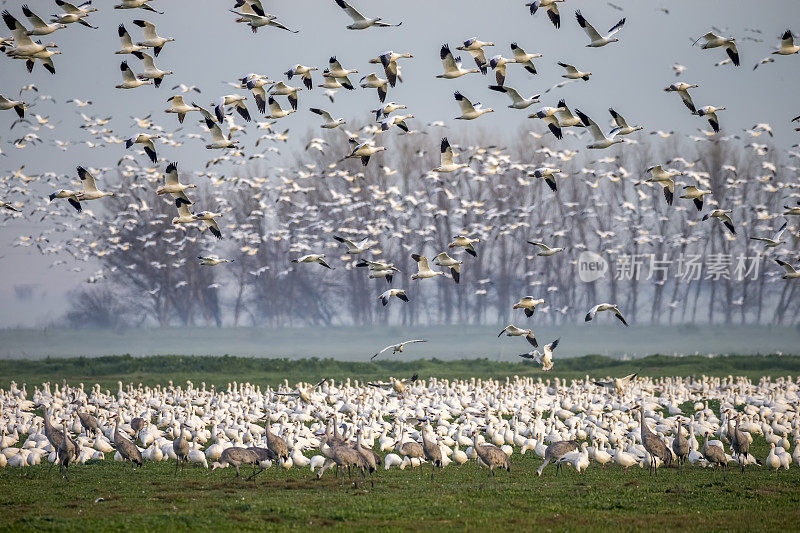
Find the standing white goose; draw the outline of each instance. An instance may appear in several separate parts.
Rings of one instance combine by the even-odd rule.
[[[165,185],[158,187],[157,191],[157,195],[171,194],[176,200],[176,204],[183,203],[190,206],[191,202],[184,192],[188,189],[198,187],[194,184],[187,184],[185,185],[180,183],[177,168],[177,163],[173,162],[167,166],[165,173]]]
[[[601,303],[591,308],[585,317],[585,321],[588,322],[594,319],[596,314],[599,312],[608,311],[612,312],[626,327],[629,326],[627,322],[620,311],[617,304]]]
[[[148,48],[153,48],[154,55],[157,57],[167,42],[174,42],[174,38],[165,38],[161,37],[157,34],[155,25],[147,21],[141,19],[133,20],[133,24],[143,29],[143,39],[136,45]]]
[[[537,71],[532,61],[534,59],[543,57],[541,53],[537,53],[529,54],[515,42],[512,42],[510,46],[514,56],[514,60],[517,64],[521,64],[526,70],[532,74],[537,74]]]
[[[479,40],[475,37],[465,40],[463,45],[456,48],[459,50],[467,51],[473,58],[482,75],[487,73],[487,61],[483,47],[495,46],[493,42],[485,42]]]
[[[411,278],[413,280],[431,278],[437,276],[444,275],[444,272],[438,271],[433,271],[430,267],[427,258],[418,254],[412,254],[411,257],[417,264],[418,272],[412,275]]]
[[[517,90],[507,86],[497,85],[490,85],[489,89],[506,94],[511,98],[512,103],[506,107],[516,109],[525,109],[531,105],[540,101],[539,98],[542,95],[537,94],[527,98],[522,97]]]
[[[605,149],[615,144],[624,142],[623,138],[616,138],[617,133],[622,129],[618,127],[610,130],[608,137],[603,133],[597,124],[593,120],[576,108],[575,111],[582,122],[592,135],[594,140],[593,142],[587,145],[587,148],[592,149]]]
[[[608,34],[604,36],[600,35],[597,31],[583,16],[580,10],[577,10],[575,14],[578,24],[583,29],[590,39],[590,43],[586,47],[602,47],[610,43],[619,41],[619,39],[613,36],[623,28],[627,18],[623,18],[610,28]]]
[[[355,30],[360,30],[368,28],[372,26],[381,27],[396,27],[402,25],[402,22],[395,24],[390,24],[382,21],[381,17],[373,18],[368,18],[363,15],[357,10],[344,0],[335,0],[336,4],[341,8],[353,19],[353,23],[347,26],[348,29]]]
[[[461,57],[454,57],[450,49],[448,44],[443,44],[440,50],[440,57],[442,61],[444,69],[444,73],[436,76],[436,78],[449,79],[454,79],[470,73],[477,73],[481,71],[477,68],[468,69],[462,68],[462,61]]]
[[[737,47],[733,38],[729,38],[721,37],[713,32],[709,32],[696,40],[694,44],[697,44],[702,38],[706,42],[700,47],[703,49],[709,49],[719,47],[724,47],[727,54],[735,66],[740,66],[739,56]]]
[[[468,166],[466,163],[454,163],[454,154],[451,146],[446,136],[442,139],[440,149],[440,166],[433,170],[437,172],[449,173]]]
[[[487,113],[493,112],[493,108],[483,108],[480,103],[472,104],[469,99],[465,97],[458,91],[455,91],[454,96],[460,107],[463,115],[455,118],[459,120],[474,120]]]

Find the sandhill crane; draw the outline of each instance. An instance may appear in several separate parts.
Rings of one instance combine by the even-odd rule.
[[[62,419],[63,427],[63,437],[59,446],[57,449],[57,455],[59,463],[59,470],[67,481],[69,480],[67,473],[69,464],[77,460],[79,453],[79,448],[77,444],[69,435],[67,431],[67,421]]]
[[[676,433],[672,443],[672,449],[676,456],[679,463],[681,464],[685,463],[690,451],[689,441],[683,436],[680,417],[677,417],[676,422]]]
[[[173,442],[173,450],[176,456],[176,463],[175,474],[177,475],[179,465],[183,472],[183,468],[188,460],[188,456],[190,449],[189,440],[185,437],[184,428],[189,427],[182,423],[179,428],[179,435]]]
[[[473,447],[478,457],[490,470],[490,475],[494,478],[494,468],[504,468],[510,473],[510,463],[508,455],[495,445],[486,443],[482,444],[478,444],[477,432],[473,430]]]
[[[556,465],[556,473],[559,474],[561,467],[561,463],[557,462],[565,455],[578,449],[579,445],[578,440],[569,440],[565,441],[557,441],[546,447],[544,460],[543,464],[537,469],[537,476],[541,476],[544,469],[550,461],[554,461]]]
[[[651,431],[650,431],[645,422],[644,407],[638,404],[634,409],[639,409],[640,421],[640,429],[642,442],[650,457],[650,461],[648,465],[648,472],[657,472],[657,458],[666,466],[671,466],[673,458],[671,451],[667,447],[665,443]]]
[[[730,426],[730,414],[729,416],[728,422],[729,428],[729,439],[732,449],[736,454],[741,466],[742,472],[744,472],[746,462],[748,457],[752,457],[749,452],[751,441],[748,434],[740,430],[741,415],[737,415],[735,428],[731,431]]]
[[[428,440],[426,433],[427,433],[426,429],[430,429],[430,422],[426,420],[426,424],[421,431],[422,437],[422,446],[424,459],[431,464],[432,468],[431,475],[431,480],[433,480],[434,472],[437,467],[441,468],[443,467],[442,458],[442,453],[438,443],[438,439],[434,434],[434,440],[432,441]]]
[[[256,472],[255,467],[258,462],[258,455],[252,450],[240,447],[229,447],[224,450],[220,456],[219,462],[222,466],[233,465],[236,471],[236,477],[238,478],[240,474],[239,467],[243,464],[249,464],[253,465],[253,476]]]
[[[399,455],[411,459],[418,459],[420,460],[424,458],[424,449],[422,445],[417,442],[413,441],[404,442],[406,431],[401,421],[401,433],[395,449]],[[412,469],[413,467],[413,463],[411,463]]]
[[[142,466],[143,462],[141,453],[136,445],[125,437],[119,432],[120,410],[118,406],[116,416],[114,436],[114,445],[124,461],[126,460],[131,462],[133,469],[134,465]]]
[[[351,467],[355,467],[361,470],[363,477],[367,466],[363,457],[354,449],[343,443],[330,438],[326,435],[321,439],[320,448],[325,454],[328,459],[317,474],[317,479],[321,479],[325,470],[330,468],[336,465],[338,475],[338,471],[346,467],[348,472],[348,478],[352,479],[351,474]],[[355,482],[353,486],[358,486]]]
[[[253,453],[256,458],[256,463],[259,467],[259,470],[254,470],[252,474],[246,479],[249,480],[254,479],[258,474],[265,470],[264,463],[276,463],[278,459],[276,454],[271,449],[255,446],[247,447],[247,450]]]
[[[709,463],[719,465],[723,471],[723,478],[725,479],[726,468],[727,464],[727,458],[723,448],[716,445],[709,444],[709,432],[705,431],[705,440],[702,453],[704,457]]]
[[[374,484],[372,478],[373,473],[377,470],[378,466],[381,462],[381,457],[369,447],[366,444],[363,440],[363,432],[362,428],[359,428],[356,435],[356,443],[354,448],[361,457],[364,463],[366,468],[370,474],[370,482],[372,487]]]

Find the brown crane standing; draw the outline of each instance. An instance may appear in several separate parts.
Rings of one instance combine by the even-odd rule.
[[[320,479],[325,470],[335,465],[338,471],[346,467],[348,472],[348,478],[352,480],[350,467],[354,466],[360,469],[365,478],[366,463],[356,450],[346,445],[333,443],[329,445],[327,436],[322,438],[321,447],[329,446],[326,455],[329,458],[317,474],[317,478]],[[353,486],[358,487],[355,481]]]
[[[682,434],[682,426],[679,416],[676,421],[676,435],[672,443],[672,448],[680,464],[684,464],[690,452],[690,446],[688,441]]]
[[[67,473],[69,464],[76,461],[78,457],[79,449],[77,444],[69,435],[67,431],[67,425],[66,420],[63,420],[63,438],[57,451],[57,455],[59,463],[59,470],[67,481],[69,481]]]
[[[648,465],[648,470],[651,474],[655,471],[657,474],[657,463],[656,458],[660,459],[665,466],[670,466],[673,460],[672,453],[663,441],[650,431],[645,422],[644,407],[638,404],[634,409],[638,408],[640,415],[640,426],[642,441],[645,448],[650,456],[650,461]]]
[[[258,465],[260,469],[257,471],[254,470],[253,474],[247,478],[248,480],[256,478],[254,477],[263,471],[264,471],[263,462],[269,461],[273,462],[277,461],[277,457],[274,452],[273,452],[267,448],[253,446],[246,449],[253,452],[257,458]]]
[[[119,431],[120,410],[118,406],[116,417],[114,437],[114,443],[117,450],[124,460],[130,461],[132,465],[132,469],[136,465],[142,466],[143,462],[141,453],[135,444],[122,435]]]
[[[749,457],[750,440],[746,434],[740,430],[741,415],[737,415],[736,424],[732,432],[729,427],[729,439],[731,443],[731,448],[736,454],[743,473],[745,469],[745,462]]]
[[[544,461],[537,471],[537,475],[541,476],[544,469],[549,462],[556,461],[556,473],[559,474],[561,467],[561,463],[557,461],[567,454],[578,449],[580,443],[576,440],[571,440],[567,441],[558,441],[551,444],[546,448]]]
[[[357,432],[357,439],[355,447],[356,452],[361,456],[365,463],[370,474],[370,478],[371,486],[374,486],[372,475],[377,470],[381,460],[380,456],[373,450],[365,445],[362,436],[362,430],[360,427]]]
[[[45,434],[50,444],[56,452],[56,454],[61,447],[64,439],[63,433],[52,425],[50,421],[50,415],[47,408],[44,409],[44,428]],[[51,463],[49,470],[49,473],[55,463]]]
[[[709,436],[709,432],[705,432],[705,441],[703,449],[703,454],[706,460],[710,463],[719,465],[723,471],[723,479],[725,479],[726,468],[727,464],[727,458],[723,448],[719,446],[709,444],[708,440]]]
[[[423,427],[422,434],[422,444],[424,459],[430,463],[432,467],[431,476],[431,480],[433,480],[434,472],[437,467],[443,468],[441,449],[438,444],[438,438],[434,437],[435,441],[429,441],[426,437],[425,427]],[[427,427],[430,428],[430,423],[427,421]]]
[[[477,438],[477,432],[473,430],[473,447],[476,453],[483,463],[489,467],[491,476],[494,477],[494,468],[504,468],[510,473],[510,466],[509,457],[500,449],[492,444],[479,444]]]
[[[283,438],[278,435],[272,433],[270,429],[270,422],[269,413],[267,413],[265,417],[266,422],[265,427],[265,434],[268,448],[276,455],[281,462],[288,460],[289,456],[289,451],[288,446]]]
[[[253,473],[248,479],[254,478],[252,477],[256,475],[255,467],[258,462],[258,456],[255,451],[247,448],[237,447],[229,447],[224,450],[220,456],[219,462],[224,466],[229,465],[234,465],[237,479],[240,475],[239,468],[242,464],[249,464],[253,465]]]
[[[179,429],[179,436],[173,442],[173,450],[176,456],[176,465],[175,474],[177,475],[179,465],[183,472],[183,468],[188,461],[188,456],[190,449],[189,441],[184,437],[184,428],[188,427],[182,422]]]

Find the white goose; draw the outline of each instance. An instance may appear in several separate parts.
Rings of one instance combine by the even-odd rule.
[[[524,49],[519,46],[516,42],[512,42],[510,47],[514,55],[514,62],[522,65],[526,70],[532,74],[538,74],[532,60],[533,59],[543,57],[541,53],[536,53],[532,54],[526,53]]]
[[[442,275],[444,275],[444,272],[438,271],[433,271],[430,267],[427,258],[418,254],[412,254],[411,257],[417,264],[418,272],[412,275],[411,278],[413,280],[430,278]]]
[[[199,107],[193,105],[189,105],[185,103],[182,95],[175,95],[166,100],[171,103],[171,107],[165,110],[165,113],[170,113],[177,114],[178,119],[181,124],[183,123],[186,114],[191,111],[200,111]]]
[[[554,107],[545,106],[541,108],[535,113],[528,116],[528,118],[537,118],[543,120],[549,129],[557,139],[562,139],[563,135],[560,127],[560,123],[556,115],[567,110],[564,106]]]
[[[29,9],[28,5],[24,4],[22,6],[23,14],[26,16],[33,26],[33,28],[27,32],[29,36],[35,35],[37,36],[48,35],[60,29],[67,28],[66,24],[56,22],[52,24],[47,23]]]
[[[333,270],[334,268],[329,265],[325,260],[325,254],[308,254],[291,260],[292,263],[317,263],[326,268]]]
[[[165,13],[156,10],[147,4],[152,0],[121,0],[120,4],[114,6],[114,9],[135,9],[139,8],[160,14],[164,14]]]
[[[800,279],[800,270],[796,269],[788,263],[779,259],[775,259],[776,263],[784,268],[785,274],[780,278],[785,279]]]
[[[673,202],[675,184],[673,178],[676,176],[683,175],[683,172],[675,170],[667,170],[663,169],[662,165],[656,165],[648,168],[646,171],[652,175],[645,181],[651,183],[656,183],[662,186],[667,204],[671,206]]]
[[[786,228],[788,223],[784,221],[784,223],[775,234],[772,238],[754,237],[750,237],[751,240],[761,241],[765,243],[767,248],[775,248],[786,242],[781,240],[782,235]]]
[[[160,69],[155,66],[153,57],[146,53],[139,51],[131,53],[136,57],[142,61],[144,68],[144,72],[138,76],[140,79],[149,80],[153,80],[155,87],[158,88],[163,80],[165,76],[174,74],[172,71],[165,71]]]
[[[296,110],[290,108],[285,110],[281,108],[280,104],[271,96],[269,96],[267,101],[269,106],[270,113],[265,117],[273,119],[278,119],[283,118],[291,114],[296,112]]]
[[[404,289],[390,289],[377,296],[381,301],[383,306],[386,306],[389,302],[389,301],[393,296],[405,302],[409,302],[409,300]]]
[[[240,11],[230,10],[240,18],[235,19],[237,23],[244,23],[250,26],[253,33],[257,33],[258,29],[265,26],[274,27],[288,31],[292,33],[299,33],[299,30],[292,30],[277,20],[275,16],[264,12],[260,2],[252,2],[248,3],[243,3],[240,7]]]
[[[141,133],[133,137],[126,140],[126,149],[130,149],[135,144],[141,144],[145,153],[153,163],[157,163],[157,156],[153,140],[160,137],[160,135],[154,134],[147,134]]]
[[[528,359],[532,359],[542,366],[542,370],[546,372],[550,371],[553,367],[552,357],[554,349],[558,346],[560,339],[557,339],[551,343],[547,344],[543,347],[543,354],[536,350],[523,354],[519,354],[520,357]]]
[[[480,103],[472,104],[469,99],[463,96],[460,92],[455,91],[454,96],[460,107],[463,115],[455,118],[459,120],[473,120],[478,118],[483,115],[495,111],[491,108],[483,108]]]
[[[692,113],[696,113],[696,109],[688,90],[690,89],[700,87],[696,84],[688,84],[684,82],[678,82],[672,84],[663,90],[667,92],[677,92],[686,106]]]
[[[626,21],[626,18],[622,18],[610,29],[608,34],[604,36],[600,35],[597,31],[583,16],[580,10],[576,10],[576,18],[579,25],[583,29],[590,39],[590,44],[586,45],[588,47],[602,47],[610,43],[619,41],[620,40],[613,36],[622,29]]]
[[[487,73],[487,61],[483,47],[495,46],[493,42],[484,42],[479,40],[475,37],[465,40],[463,45],[457,47],[457,50],[467,51],[473,58],[482,75]]]
[[[344,0],[335,0],[336,4],[341,8],[353,19],[353,23],[347,26],[348,29],[355,30],[362,30],[372,26],[381,27],[396,27],[402,25],[402,22],[395,24],[390,24],[382,21],[381,17],[373,18],[368,18],[363,15],[357,10]]]
[[[698,108],[696,112],[695,112],[698,116],[705,117],[708,121],[714,132],[717,133],[720,131],[719,121],[716,112],[727,109],[723,106],[718,107],[712,106],[703,106],[705,107]]]
[[[25,111],[26,109],[26,105],[24,101],[11,100],[7,98],[0,94],[0,110],[4,111],[7,110],[14,109],[14,110],[20,118],[24,118]]]
[[[643,129],[643,126],[629,126],[627,122],[623,116],[616,112],[613,108],[609,108],[609,112],[618,127],[620,128],[617,134],[621,136],[630,134]]]
[[[506,58],[501,55],[497,55],[492,57],[489,61],[490,66],[495,72],[495,77],[498,85],[504,85],[507,69],[506,65],[509,63],[515,63],[515,59]]]
[[[242,95],[235,94],[231,94],[220,97],[213,102],[214,109],[217,120],[220,124],[224,121],[225,111],[225,106],[234,105],[234,108],[245,121],[250,122],[251,118],[245,103],[246,97]]]
[[[731,214],[732,210],[715,209],[701,218],[704,222],[710,218],[716,218],[722,221],[726,228],[734,235],[736,234],[735,228],[729,214]]]
[[[532,296],[525,296],[513,305],[512,309],[523,309],[526,316],[527,317],[531,318],[534,314],[536,306],[545,302],[545,299],[537,299]]]
[[[546,183],[553,192],[557,192],[557,184],[555,178],[557,174],[561,173],[561,169],[557,168],[547,167],[540,167],[533,170],[532,176],[540,179],[544,179]],[[537,243],[537,245],[541,245],[541,243]],[[542,255],[541,253],[538,255]]]
[[[384,102],[388,91],[388,80],[379,77],[374,73],[370,73],[370,74],[361,78],[360,85],[363,88],[372,88],[377,89],[377,91],[380,102]]]
[[[312,71],[316,71],[319,69],[316,67],[310,67],[298,64],[296,64],[285,73],[287,78],[291,80],[293,76],[299,76],[302,80],[306,89],[311,90],[313,89],[313,81],[311,75]]]
[[[97,11],[97,8],[91,6],[91,0],[86,1],[78,6],[65,1],[66,0],[55,0],[55,3],[64,10],[64,13],[59,15],[54,15],[50,22],[54,22],[66,24],[77,23],[97,30],[97,28],[84,20],[90,13]]]
[[[126,54],[130,54],[134,52],[143,50],[147,48],[139,45],[133,44],[132,39],[130,35],[122,23],[118,27],[118,34],[121,42],[121,46],[120,50],[116,51],[115,54],[123,55]]]
[[[737,47],[733,38],[729,38],[721,37],[713,32],[709,32],[696,40],[694,44],[697,44],[702,38],[706,42],[700,47],[703,49],[709,49],[719,47],[724,47],[727,54],[735,66],[740,66],[739,56]]]
[[[155,25],[154,25],[148,21],[137,19],[132,23],[143,29],[143,40],[137,43],[138,46],[149,48],[153,48],[154,54],[157,57],[166,43],[170,42],[174,42],[174,38],[165,38],[161,37],[157,34]]]
[[[772,53],[774,55],[791,55],[800,52],[800,45],[796,45],[794,42],[794,38],[791,30],[788,29],[782,34],[781,39],[780,48]]]
[[[371,156],[379,152],[388,150],[386,147],[380,146],[375,146],[371,140],[361,143],[359,143],[356,139],[350,138],[349,141],[353,147],[351,153],[342,159],[356,158],[360,159],[363,166],[367,166]]]
[[[451,145],[446,137],[441,140],[440,155],[440,166],[433,170],[437,172],[449,173],[468,166],[466,163],[454,163],[454,154]]]
[[[440,57],[442,61],[444,69],[444,73],[436,76],[436,78],[449,79],[454,79],[470,73],[478,73],[480,69],[476,68],[466,69],[462,68],[462,62],[461,57],[454,57],[448,45],[444,44],[440,50]]]
[[[435,257],[434,265],[449,268],[454,281],[457,285],[460,280],[460,268],[463,261],[457,260],[451,257],[445,252],[441,252]]]
[[[208,211],[202,211],[192,215],[194,221],[201,221],[205,222],[209,229],[212,234],[218,239],[222,239],[221,231],[216,221],[216,218],[222,217],[222,213],[216,213]]]
[[[619,127],[611,129],[607,137],[595,122],[579,110],[576,108],[575,112],[592,135],[594,140],[593,142],[587,145],[587,148],[592,149],[605,149],[615,144],[624,142],[623,138],[615,138],[620,129]]]
[[[413,58],[414,56],[409,53],[396,53],[392,51],[388,51],[375,58],[370,60],[369,62],[375,64],[379,63],[383,65],[385,73],[391,87],[395,87],[396,83],[398,79],[402,82],[399,71],[399,66],[397,65],[397,61],[402,58]]]
[[[127,61],[122,61],[120,67],[122,73],[123,83],[115,87],[119,89],[134,89],[143,85],[153,84],[153,80],[147,79],[140,79],[135,75],[128,65]]]
[[[287,96],[292,109],[296,111],[298,104],[298,91],[302,91],[302,87],[292,87],[281,81],[274,84],[269,90],[269,94],[273,96]]]
[[[601,303],[591,308],[585,317],[585,321],[588,322],[594,319],[596,314],[599,312],[608,311],[612,312],[627,328],[628,324],[619,309],[618,305],[614,304],[605,303]]]
[[[524,336],[529,343],[534,347],[538,347],[538,343],[531,329],[522,329],[517,327],[512,324],[508,324],[498,335],[498,339],[504,333],[508,336]]]
[[[587,82],[592,74],[591,72],[583,72],[578,69],[573,65],[562,62],[558,62],[557,64],[566,70],[566,73],[560,77],[572,80],[582,79]]]
[[[684,194],[679,198],[688,199],[693,199],[694,204],[698,211],[702,211],[704,203],[703,197],[707,194],[712,194],[712,190],[702,190],[697,187],[693,185],[684,186]]]
[[[339,83],[341,87],[343,87],[348,90],[355,90],[347,75],[358,73],[358,70],[354,69],[344,69],[335,56],[329,58],[329,68],[323,73],[323,77],[333,79]],[[339,88],[337,87],[329,87],[332,88]]]
[[[560,16],[557,4],[559,2],[563,2],[566,0],[533,0],[532,2],[524,4],[530,8],[530,14],[534,15],[540,7],[545,9],[550,20],[556,28],[560,28]]]
[[[235,139],[232,139],[232,131],[226,138],[218,124],[207,118],[206,120],[206,124],[212,135],[212,142],[206,145],[206,149],[224,149],[237,146],[239,141]]]
[[[95,200],[108,196],[115,196],[115,193],[101,191],[97,188],[94,177],[82,166],[78,166],[77,169],[78,175],[81,180],[84,189],[75,194],[75,199],[79,202]]]
[[[347,123],[344,118],[333,119],[329,112],[316,108],[310,108],[309,110],[314,113],[319,115],[323,118],[324,122],[320,127],[327,129],[333,129],[345,124]]]
[[[545,244],[541,242],[533,241],[526,241],[530,244],[539,247],[540,249],[539,253],[537,253],[537,256],[549,257],[564,251],[564,248],[558,247],[554,247],[552,248]]]
[[[165,172],[165,185],[157,187],[157,195],[171,194],[176,200],[176,204],[184,204],[189,205],[192,203],[186,195],[185,190],[198,187],[194,184],[188,184],[184,185],[179,182],[179,178],[177,170],[177,163],[172,162],[168,165]]]

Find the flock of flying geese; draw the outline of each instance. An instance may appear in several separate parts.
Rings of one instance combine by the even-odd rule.
[[[284,469],[308,467],[319,478],[333,466],[338,473],[372,475],[381,468],[415,468],[427,462],[433,479],[435,470],[474,461],[486,468],[511,471],[512,458],[530,451],[543,460],[536,473],[540,476],[551,462],[558,472],[566,464],[580,474],[593,462],[603,467],[680,467],[685,463],[722,469],[733,463],[742,469],[757,464],[775,471],[800,462],[800,386],[789,378],[761,378],[757,384],[744,377],[645,378],[634,375],[601,381],[586,379],[567,381],[516,377],[500,380],[392,379],[390,383],[322,380],[314,385],[300,383],[293,390],[286,381],[275,389],[246,383],[229,383],[225,390],[201,385],[142,387],[118,383],[118,391],[46,383],[30,392],[25,384],[0,391],[0,466],[29,467],[45,462],[58,465],[66,479],[71,465],[92,463],[112,455],[114,460],[140,466],[145,462],[175,461],[175,473],[190,463],[212,469],[233,467],[238,478],[241,466],[252,466],[248,480],[274,465]],[[769,455],[758,460],[750,450],[755,436],[769,443]],[[719,413],[709,408],[709,400],[719,401]]]

